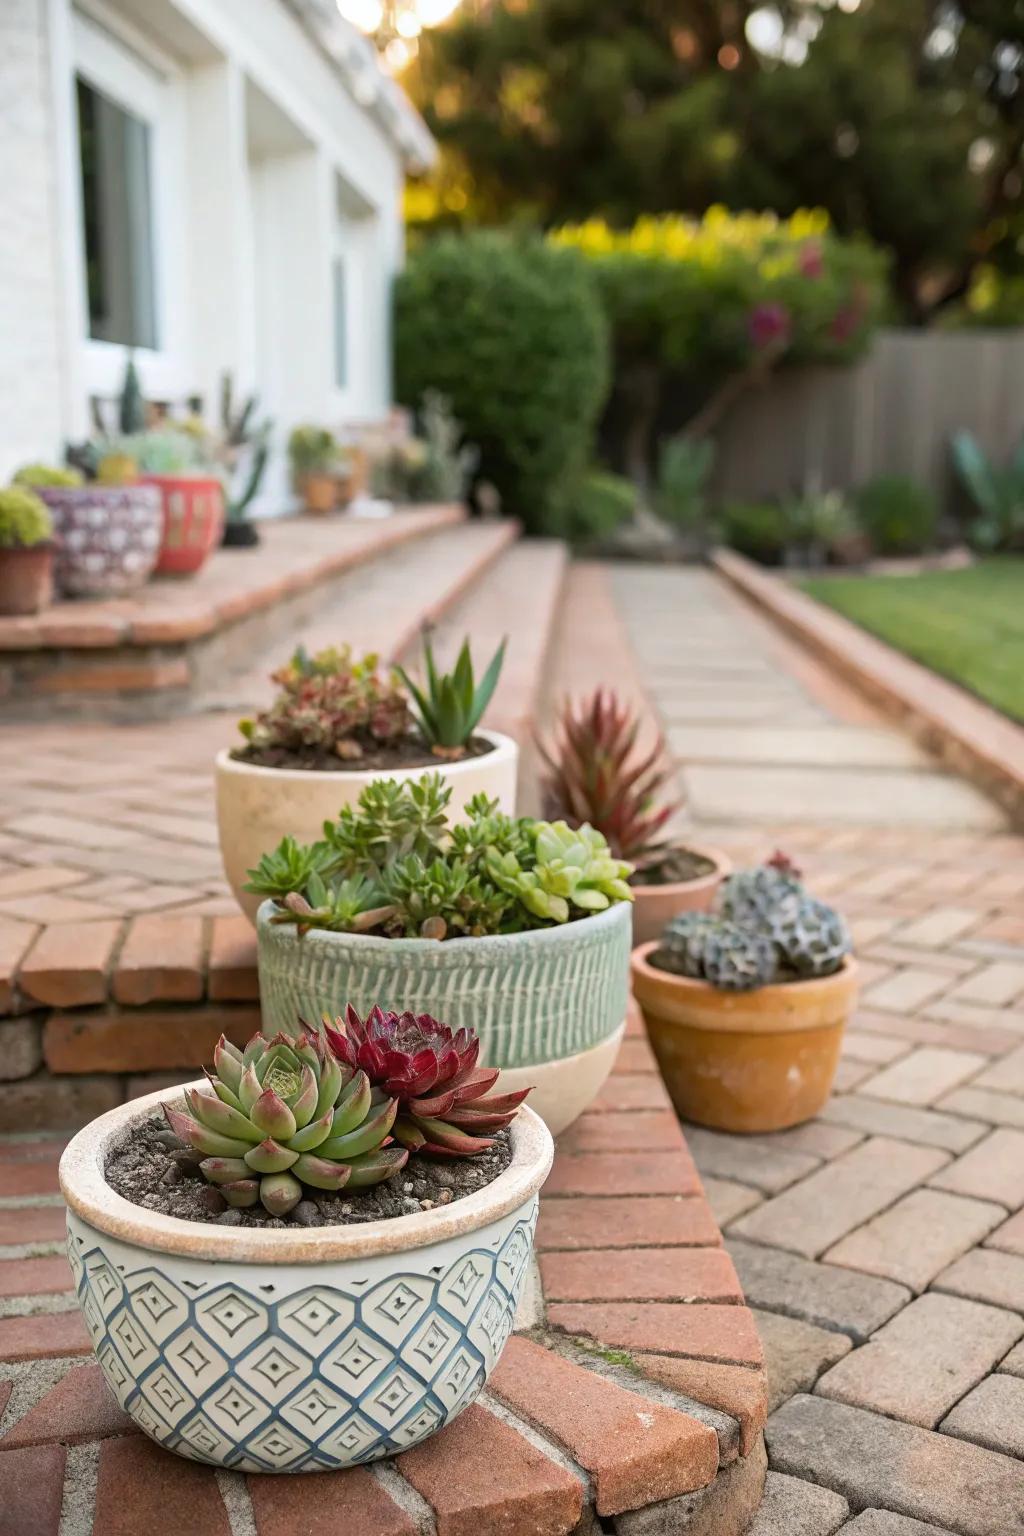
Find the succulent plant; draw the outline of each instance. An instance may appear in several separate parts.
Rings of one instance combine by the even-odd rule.
[[[339,446],[332,432],[328,429],[310,425],[298,425],[291,431],[288,441],[288,451],[293,473],[296,479],[311,473],[328,473],[334,467],[339,455]]]
[[[723,882],[718,894],[717,909],[724,918],[740,920],[765,920],[784,898],[803,894],[804,888],[800,879],[800,871],[792,860],[778,849],[763,865],[732,874]]]
[[[407,701],[394,676],[380,676],[377,655],[369,654],[355,661],[349,646],[328,649],[311,656],[300,646],[287,665],[272,675],[281,690],[271,706],[254,720],[241,720],[240,729],[253,749],[299,751],[318,748],[346,760],[359,760],[365,752],[407,734],[411,723]]]
[[[365,1073],[375,1090],[398,1101],[398,1112],[392,1135],[408,1149],[434,1156],[467,1157],[491,1147],[494,1132],[510,1124],[530,1089],[485,1097],[498,1081],[499,1070],[477,1067],[480,1041],[470,1029],[453,1030],[426,1014],[384,1012],[376,1006],[363,1021],[350,1004],[344,1017],[323,1021],[330,1048],[342,1062]]]
[[[657,797],[671,775],[663,760],[663,745],[659,740],[649,752],[636,752],[642,718],[619,699],[613,691],[600,688],[575,706],[567,700],[552,739],[538,742],[538,749],[548,772],[542,787],[546,815],[562,818],[572,826],[588,823],[604,835],[614,855],[642,865],[666,849],[659,835],[677,807],[672,803],[658,804]]]
[[[83,479],[81,472],[73,468],[64,468],[42,463],[31,463],[21,467],[13,477],[13,484],[30,488],[72,488],[81,486]]]
[[[0,490],[0,548],[27,547],[47,542],[52,536],[53,528],[50,512],[44,502],[31,490],[17,485]]]
[[[304,849],[287,839],[250,872],[249,890],[272,897],[278,908],[271,921],[357,932],[376,930],[385,935],[432,938],[508,933],[573,919],[634,898],[626,881],[632,866],[611,856],[605,839],[595,829],[510,817],[498,811],[497,802],[479,794],[466,804],[463,822],[449,827],[447,810],[452,791],[437,773],[406,781],[378,780],[365,787],[355,808],[344,807],[335,823],[324,823],[324,841]]]
[[[565,821],[533,824],[534,856],[531,867],[524,869],[514,852],[489,851],[486,860],[487,872],[498,886],[514,895],[535,917],[559,923],[569,920],[572,905],[588,913],[604,910],[615,901],[633,901],[633,893],[626,882],[632,866],[611,856],[605,837],[588,825],[573,829]]]
[[[123,486],[136,483],[139,475],[139,467],[136,461],[129,453],[111,451],[103,454],[98,460],[96,467],[96,479],[99,484],[109,486]]]
[[[375,1098],[366,1072],[336,1055],[316,1030],[290,1038],[281,1033],[269,1041],[257,1033],[242,1052],[221,1036],[214,1054],[214,1071],[206,1074],[214,1092],[185,1090],[187,1114],[166,1104],[162,1106],[173,1133],[204,1157],[198,1166],[206,1179],[218,1187],[228,1205],[244,1208],[260,1204],[273,1216],[284,1216],[301,1200],[304,1189],[335,1192],[343,1188],[364,1188],[393,1176],[408,1160],[407,1150],[385,1146],[399,1109],[397,1096]]]
[[[506,641],[501,642],[480,682],[476,683],[468,639],[464,640],[452,673],[438,673],[428,631],[423,634],[423,658],[427,684],[422,690],[400,666],[396,669],[414,702],[414,712],[422,734],[434,753],[441,758],[457,759],[463,755],[493,695],[503,666]]]
[[[722,885],[717,914],[683,913],[668,923],[649,962],[660,970],[704,981],[725,990],[748,990],[773,982],[830,975],[839,970],[852,945],[849,932],[839,913],[806,893],[794,863],[779,851],[765,864],[733,875]]]
[[[763,927],[764,934],[772,941],[784,963],[801,977],[817,977],[831,974],[838,970],[852,946],[850,933],[841,915],[825,903],[807,896],[790,896],[782,902]]]

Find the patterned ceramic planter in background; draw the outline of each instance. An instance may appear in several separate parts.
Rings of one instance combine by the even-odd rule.
[[[109,486],[91,484],[79,487],[34,487],[51,511],[58,545],[54,574],[56,585],[64,595],[94,598],[125,595],[143,585],[154,569],[161,544],[163,521],[160,493],[146,485]]]
[[[223,485],[217,477],[146,475],[143,482],[158,489],[162,497],[163,515],[163,532],[155,574],[184,576],[194,574],[202,567],[213,550],[219,546],[223,531],[225,514]]]
[[[533,1085],[531,1103],[556,1135],[577,1117],[597,1094],[611,1069],[626,1018],[631,937],[631,903],[619,903],[598,914],[555,927],[503,936],[446,940],[390,939],[313,930],[300,937],[293,926],[272,924],[273,903],[265,901],[257,916],[259,975],[264,1032],[295,1031],[299,1017],[315,1023],[324,1011],[338,1015],[350,1001],[362,1015],[373,1006],[429,1013],[454,1027],[471,1027],[481,1036],[481,1062],[502,1068],[502,1091]]]
[[[538,1191],[552,1163],[552,1140],[539,1118],[524,1108],[512,1126],[513,1162],[492,1184],[452,1204],[408,1216],[348,1227],[259,1229],[190,1223],[130,1204],[110,1189],[102,1175],[107,1150],[129,1125],[153,1112],[166,1091],[125,1104],[94,1121],[71,1141],[61,1161],[61,1186],[68,1204],[68,1252],[76,1291],[99,1364],[120,1405],[150,1437],[177,1455],[253,1473],[324,1471],[368,1462],[423,1441],[470,1404],[485,1384],[510,1332],[532,1252]]]

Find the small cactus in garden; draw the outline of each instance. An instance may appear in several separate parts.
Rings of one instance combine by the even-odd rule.
[[[358,760],[366,750],[408,734],[411,723],[407,701],[394,675],[380,676],[377,657],[373,653],[355,661],[350,646],[325,650],[311,656],[300,646],[286,665],[271,676],[281,689],[270,708],[253,720],[242,720],[239,727],[252,749],[296,751],[319,749],[332,753],[344,760]]]
[[[81,472],[73,468],[64,468],[42,463],[31,463],[21,467],[13,476],[13,484],[29,488],[75,488],[82,485],[83,479]]]
[[[778,852],[764,865],[733,875],[722,884],[715,913],[684,913],[669,922],[649,960],[659,970],[706,982],[724,991],[746,991],[771,983],[832,975],[840,969],[852,946],[847,924],[835,910],[807,894],[794,863]]]
[[[570,825],[590,824],[605,836],[614,856],[642,864],[666,850],[660,834],[676,808],[672,803],[658,804],[657,798],[669,778],[660,740],[649,752],[637,754],[636,747],[642,721],[610,690],[600,688],[575,707],[567,701],[551,741],[538,741],[538,748],[547,771],[542,787],[546,815],[563,817]]]
[[[493,1133],[510,1124],[530,1089],[486,1097],[499,1078],[499,1070],[477,1067],[480,1041],[470,1029],[455,1030],[425,1014],[384,1012],[375,1006],[363,1021],[350,1004],[344,1017],[323,1021],[329,1045],[339,1059],[366,1074],[377,1093],[392,1096],[399,1104],[392,1135],[408,1149],[434,1156],[467,1157],[493,1145]]]
[[[213,1092],[185,1090],[186,1113],[164,1104],[164,1113],[174,1134],[203,1156],[199,1170],[232,1207],[246,1208],[261,1204],[270,1215],[284,1216],[301,1200],[305,1188],[330,1192],[367,1187],[389,1178],[407,1162],[407,1150],[385,1146],[398,1110],[398,1098],[374,1095],[366,1072],[338,1058],[318,1031],[308,1030],[293,1038],[280,1034],[269,1041],[257,1033],[242,1052],[222,1036],[215,1050],[213,1073],[207,1073]]]
[[[50,513],[43,501],[31,490],[17,485],[0,490],[0,548],[25,547],[46,543],[52,536],[52,521]]]

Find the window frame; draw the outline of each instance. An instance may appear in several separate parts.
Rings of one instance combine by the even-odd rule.
[[[127,352],[132,350],[145,394],[156,398],[176,400],[191,389],[186,356],[186,265],[185,130],[183,86],[180,75],[163,63],[159,65],[145,58],[103,26],[75,10],[72,17],[72,145],[75,212],[74,235],[81,322],[79,339],[83,386],[88,396],[115,397],[121,386]],[[142,122],[149,128],[149,168],[153,301],[157,346],[152,348],[105,341],[90,336],[81,169],[81,148],[77,93],[78,79]]]

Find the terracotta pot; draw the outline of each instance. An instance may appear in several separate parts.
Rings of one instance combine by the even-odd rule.
[[[715,867],[710,873],[689,881],[652,885],[634,885],[633,934],[634,945],[642,945],[659,938],[665,926],[674,916],[687,911],[704,911],[710,909],[716,892],[723,879],[731,873],[732,864],[725,854],[717,850],[688,843],[683,845],[689,851],[713,862]]]
[[[306,511],[323,516],[335,511],[338,505],[339,494],[337,478],[333,473],[316,472],[303,475],[301,483],[301,490]]]
[[[405,781],[438,770],[452,790],[451,814],[457,818],[470,798],[481,792],[499,801],[499,811],[515,814],[518,748],[511,738],[486,729],[476,733],[494,744],[493,752],[455,762],[441,762],[385,771],[343,766],[331,773],[263,767],[236,760],[226,748],[216,757],[216,792],[219,839],[225,873],[240,906],[253,923],[262,898],[244,890],[249,871],[265,852],[272,851],[287,834],[303,843],[312,843],[321,837],[324,820],[336,818],[343,805],[354,805],[368,784],[381,776]]]
[[[163,523],[162,540],[155,569],[156,574],[185,576],[194,574],[202,567],[213,550],[219,546],[224,527],[225,513],[223,485],[217,477],[146,475],[142,483],[158,488],[162,499]]]
[[[91,598],[127,595],[143,585],[154,569],[160,548],[163,521],[160,494],[156,488],[144,485],[110,486],[90,484],[79,487],[36,487],[36,492],[51,510],[58,545],[54,573],[56,585],[64,595]]]
[[[437,1432],[478,1397],[510,1333],[530,1265],[540,1188],[552,1163],[552,1139],[536,1115],[524,1106],[511,1126],[512,1162],[491,1184],[451,1204],[395,1218],[331,1227],[245,1228],[191,1222],[130,1203],[111,1189],[102,1174],[108,1151],[127,1130],[182,1094],[175,1088],[129,1102],[94,1120],[70,1142],[60,1162],[60,1182],[68,1207],[68,1255],[76,1293],[98,1362],[118,1402],[150,1438],[181,1457],[246,1472],[299,1473],[340,1469],[404,1450]]]
[[[796,1125],[815,1116],[827,1102],[838,1063],[844,1026],[855,1007],[858,988],[855,962],[848,956],[841,970],[827,977],[779,984],[741,993],[721,991],[706,983],[662,972],[647,963],[655,943],[634,950],[631,960],[633,986],[662,1075],[679,1114],[696,1123],[731,1132],[768,1132]]]
[[[47,541],[32,545],[0,547],[0,615],[9,616],[33,615],[49,605],[52,599],[53,581],[52,576],[55,548],[53,542]]]

